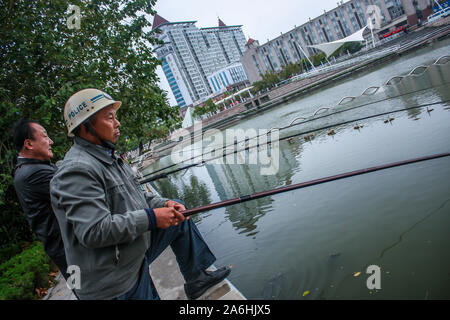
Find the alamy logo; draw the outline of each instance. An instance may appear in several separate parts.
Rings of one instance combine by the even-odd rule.
[[[78,6],[74,5],[69,5],[67,11],[68,14],[70,14],[66,21],[67,27],[70,29],[75,29],[79,30],[81,27],[81,18],[80,9]]]
[[[367,7],[366,14],[366,18],[368,26],[372,30],[381,28],[382,21],[381,14],[381,10],[378,6],[374,5],[370,5]]]
[[[241,129],[226,129],[225,134],[221,131],[217,129],[210,129],[203,132],[201,123],[194,124],[193,141],[191,141],[191,133],[185,129],[181,129],[172,134],[171,140],[176,142],[180,141],[182,136],[182,142],[175,146],[171,152],[171,158],[174,163],[184,163],[191,164],[204,162],[208,161],[208,164],[228,164],[226,165],[238,164],[259,165],[260,175],[275,175],[279,169],[279,129],[273,129],[271,130],[250,128],[245,130]]]
[[[379,266],[375,265],[371,265],[367,267],[366,272],[367,274],[371,274],[368,278],[366,282],[366,285],[369,290],[377,289],[381,289],[381,270]]]
[[[67,273],[70,274],[66,282],[67,287],[71,290],[76,289],[78,290],[81,289],[81,274],[80,267],[76,265],[69,265],[67,269]]]

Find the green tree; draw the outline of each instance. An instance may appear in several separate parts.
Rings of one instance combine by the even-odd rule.
[[[221,107],[217,105],[211,100],[213,99],[208,99],[205,103],[205,108],[207,112],[211,114],[217,111],[217,110]]]
[[[262,76],[262,80],[266,83],[264,84],[269,88],[271,88],[281,81],[278,75],[274,72],[267,72]]]
[[[194,108],[194,110],[191,115],[195,118],[200,119],[203,115],[208,114],[210,115],[220,109],[220,105],[216,105],[212,100],[211,98],[207,100],[202,104]]]
[[[192,116],[197,119],[201,119],[201,118],[205,113],[206,115],[206,108],[202,105],[195,107],[192,113]]]
[[[253,87],[250,91],[254,94],[262,90],[269,89],[271,88],[281,81],[279,77],[275,72],[271,71],[266,71],[265,73],[261,75],[261,80],[253,83]]]
[[[0,227],[0,247],[31,238],[12,185],[12,172],[16,156],[11,139],[11,126],[18,118],[25,117],[41,122],[55,143],[53,147],[55,156],[53,161],[61,159],[72,143],[67,137],[63,119],[63,108],[68,98],[79,90],[90,87],[102,89],[123,103],[118,112],[123,140],[127,136],[136,139],[149,140],[179,126],[178,109],[168,106],[166,93],[157,86],[158,79],[155,70],[159,62],[153,54],[153,47],[159,43],[147,17],[155,14],[154,7],[156,0],[92,0],[48,1],[40,0],[0,0],[0,87],[0,124],[2,129],[0,133]],[[81,16],[79,28],[74,24],[77,12],[67,12],[69,4],[78,6]],[[125,147],[125,142],[120,140],[120,147]],[[154,130],[161,126],[168,130]]]
[[[301,72],[301,68],[299,64],[291,63],[290,63],[286,65],[280,73],[280,78],[284,80],[290,78],[292,75],[297,74]]]
[[[326,54],[322,52],[323,53],[316,54],[310,57],[310,59],[314,66],[318,66],[321,65],[322,61],[324,63],[328,62],[326,60]]]
[[[299,64],[301,67],[301,72],[307,72],[310,68],[311,70],[311,66],[307,58],[304,58],[300,60]]]

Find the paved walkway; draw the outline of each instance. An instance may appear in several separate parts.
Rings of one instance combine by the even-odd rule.
[[[68,289],[65,279],[62,276],[60,272],[59,272],[55,279],[57,283],[57,285],[49,289],[47,295],[42,298],[41,300],[77,300],[77,299],[71,290]]]
[[[169,246],[151,265],[150,271],[153,281],[162,300],[187,300],[184,290],[184,279],[181,274],[174,254]],[[246,298],[226,279],[210,289],[197,300],[243,300]],[[63,277],[59,273],[55,280],[58,282],[56,286],[49,289],[47,295],[41,300],[77,300],[74,294],[69,290]]]

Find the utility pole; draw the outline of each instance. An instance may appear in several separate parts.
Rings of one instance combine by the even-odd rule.
[[[303,54],[305,56],[312,67],[313,70],[315,70],[315,67],[314,66],[307,55],[306,54],[302,48],[301,44],[300,46],[299,44],[298,46]]]

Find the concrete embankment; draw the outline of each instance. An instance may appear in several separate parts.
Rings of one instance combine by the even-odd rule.
[[[184,290],[184,280],[178,266],[175,256],[169,246],[151,265],[149,271],[159,295],[162,300],[187,300]],[[245,300],[245,298],[233,284],[226,279],[208,290],[197,300]],[[47,295],[41,300],[77,300],[72,291],[68,289],[66,282],[60,272],[55,279],[57,285],[49,289]]]

